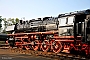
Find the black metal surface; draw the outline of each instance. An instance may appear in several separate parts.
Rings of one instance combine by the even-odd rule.
[[[2,33],[0,33],[0,41],[6,41],[8,37],[9,38],[10,37],[6,34]]]

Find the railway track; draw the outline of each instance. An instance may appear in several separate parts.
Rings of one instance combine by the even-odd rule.
[[[63,53],[58,53],[58,54],[51,52],[47,52],[39,51],[27,50],[23,50],[16,48],[10,48],[11,52],[16,53],[25,54],[29,54],[27,55],[34,56],[32,55],[37,56],[39,56],[51,58],[59,60],[67,60],[65,59],[70,60],[90,60],[89,58],[85,58],[84,56],[76,55]]]

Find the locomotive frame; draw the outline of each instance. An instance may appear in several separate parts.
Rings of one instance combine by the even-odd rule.
[[[78,54],[87,55],[89,55],[90,57],[90,47],[89,32],[89,28],[90,14],[90,10],[88,9],[89,10],[79,11],[75,13],[65,14],[59,14],[58,19],[58,21],[56,23],[58,30],[51,31],[53,30],[47,31],[46,30],[44,31],[45,30],[39,31],[31,31],[27,33],[27,32],[20,33],[16,32],[15,34],[7,34],[13,38],[12,42],[13,41],[14,41],[13,44],[11,44],[13,42],[9,43],[12,45],[11,46],[16,46],[21,49],[25,48],[27,50],[32,49],[36,51],[37,50],[41,50],[45,52],[49,51],[53,51],[55,53],[63,52],[70,53],[74,53],[78,52]],[[70,20],[67,18],[71,16],[73,16],[73,22],[72,24],[68,24],[68,20]],[[64,16],[66,20],[65,25],[61,25],[61,22],[59,25],[60,19],[61,21],[63,17],[64,19]],[[43,26],[46,27],[44,23],[41,27]],[[44,19],[42,22],[45,21]],[[63,34],[64,29],[65,31]],[[68,28],[69,27],[71,28]]]

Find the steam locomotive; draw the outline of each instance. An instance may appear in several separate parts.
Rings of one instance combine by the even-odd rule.
[[[16,23],[15,34],[9,34],[7,35],[12,36],[10,37],[14,39],[11,40],[15,42],[13,44],[19,48],[23,48],[37,50],[39,49],[45,51],[53,51],[55,53],[64,52],[71,53],[78,52],[78,54],[90,55],[90,31],[89,33],[90,27],[90,9],[86,9],[88,10],[81,11],[77,11],[63,14],[59,14],[58,17],[46,17],[42,19],[40,18],[37,20],[34,19],[29,21],[30,22],[26,21],[27,22],[20,20],[20,21],[17,25]],[[56,29],[58,31],[55,31]],[[50,36],[49,37],[49,38],[46,37]],[[54,31],[52,31],[53,29]]]

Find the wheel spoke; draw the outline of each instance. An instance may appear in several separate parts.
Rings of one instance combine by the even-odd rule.
[[[58,53],[61,51],[62,47],[61,43],[58,41],[54,41],[53,44],[54,42],[53,48],[53,52]]]
[[[39,49],[39,43],[38,45],[39,41],[37,40],[35,40],[34,43],[34,45],[32,45],[33,50],[35,50],[35,51]]]
[[[48,44],[50,43],[47,41],[43,41],[42,45],[42,49],[45,53],[46,52],[49,50],[50,46]]]

